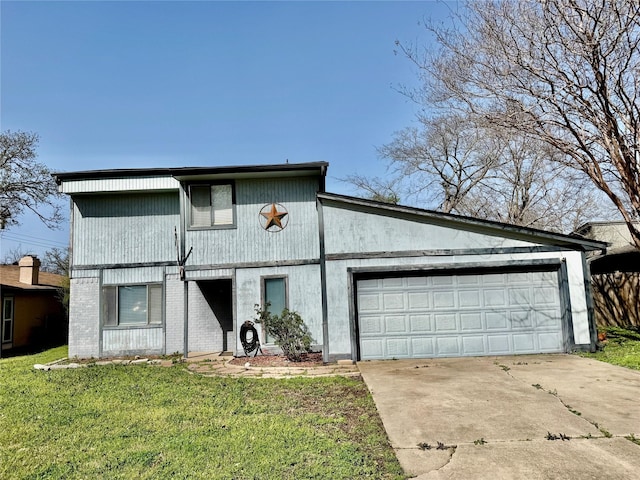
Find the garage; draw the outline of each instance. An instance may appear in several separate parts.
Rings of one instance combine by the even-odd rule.
[[[356,283],[357,330],[360,360],[524,354],[565,352],[566,338],[557,268],[551,271],[482,271],[458,273],[415,274],[404,276],[386,276],[381,274],[374,278],[360,278]]]

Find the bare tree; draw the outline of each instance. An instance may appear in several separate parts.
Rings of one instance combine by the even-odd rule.
[[[498,128],[513,129],[540,140],[563,154],[557,160],[588,175],[592,183],[611,200],[627,224],[636,245],[640,248],[640,229],[632,222],[640,217],[640,29],[640,3],[627,0],[529,0],[519,1],[480,0],[467,3],[464,10],[454,13],[454,27],[432,24],[426,26],[436,37],[438,48],[427,52],[411,45],[399,45],[400,49],[419,67],[423,84],[422,89],[409,93],[415,100],[471,115]]]
[[[44,165],[36,161],[37,156],[36,149],[39,139],[37,134],[28,132],[17,132],[5,131],[0,134],[0,228],[19,224],[18,218],[25,210],[29,210],[36,214],[41,221],[51,228],[58,226],[62,219],[60,207],[55,201],[59,194],[55,183],[48,168]]]
[[[603,214],[606,210],[598,200],[599,196],[591,189],[588,177],[565,166],[556,158],[561,154],[540,141],[517,133],[485,129],[486,135],[493,136],[495,142],[500,145],[500,161],[489,175],[485,176],[476,188],[469,193],[459,207],[458,212],[466,215],[529,227],[547,229],[563,232],[571,232],[587,221]]]
[[[42,269],[45,271],[61,275],[69,275],[69,248],[61,248],[55,247],[46,251],[42,260]]]
[[[32,253],[25,249],[20,245],[14,248],[4,252],[0,263],[4,265],[17,265],[20,259],[25,256],[29,255],[33,255]]]
[[[390,166],[397,178],[403,179],[406,194],[421,204],[437,204],[436,208],[447,213],[457,211],[459,205],[468,193],[481,182],[499,161],[499,152],[494,142],[483,135],[480,130],[466,119],[455,115],[445,115],[435,118],[420,117],[420,128],[412,127],[396,133],[394,140],[379,149],[380,155],[391,160]]]
[[[402,178],[397,176],[390,176],[386,178],[374,177],[369,177],[359,174],[347,176],[344,181],[356,187],[359,191],[363,192],[364,196],[372,200],[393,204],[400,204],[401,196],[400,190]]]
[[[531,227],[550,229],[564,232],[571,231],[602,210],[590,190],[588,177],[565,166],[558,159],[562,154],[547,144],[516,131],[496,127],[490,124],[479,124],[470,118],[454,114],[446,114],[435,118],[419,117],[419,126],[406,129],[396,134],[393,141],[379,149],[380,154],[389,160],[389,176],[383,179],[360,176],[348,177],[347,181],[354,185],[371,198],[383,198],[392,194],[414,204],[453,213]]]

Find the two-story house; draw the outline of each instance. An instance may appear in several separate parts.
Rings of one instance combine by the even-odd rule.
[[[269,302],[274,311],[287,307],[300,313],[327,361],[339,358],[367,359],[561,352],[595,347],[595,336],[585,252],[605,248],[603,242],[333,194],[325,192],[326,162],[229,167],[171,168],[85,171],[54,174],[61,191],[71,196],[71,282],[69,356],[98,357],[139,353],[150,354],[230,351],[241,355],[240,326],[255,317],[254,305]],[[263,346],[273,341],[260,332]]]

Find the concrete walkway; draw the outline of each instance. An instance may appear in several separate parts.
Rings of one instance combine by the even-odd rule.
[[[536,355],[531,356],[381,361],[359,362],[358,366],[372,394],[393,447],[402,466],[408,474],[420,479],[640,479],[640,446],[630,441],[640,437],[640,373],[600,362],[569,355]]]
[[[187,360],[189,371],[206,376],[219,376],[265,378],[321,377],[332,376],[359,376],[360,373],[356,365],[345,363],[331,364],[315,366],[302,366],[280,367],[268,366],[262,367],[251,365],[251,358],[246,359],[245,366],[228,363],[234,358],[217,354],[205,354],[195,355],[191,354]]]

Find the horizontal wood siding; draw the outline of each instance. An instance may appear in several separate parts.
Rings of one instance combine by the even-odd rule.
[[[104,192],[121,192],[159,190],[179,190],[179,182],[171,177],[166,176],[164,177],[133,177],[127,178],[103,179],[67,180],[61,185],[61,192],[70,194],[79,193]]]
[[[164,271],[163,267],[139,267],[141,268],[109,269],[105,269],[103,272],[103,284],[110,285],[142,284],[151,283],[158,283],[163,281],[164,277]]]
[[[397,216],[387,216],[350,208],[343,208],[326,204],[323,208],[325,231],[325,246],[327,255],[336,254],[374,252],[389,252],[425,250],[439,250],[502,248],[536,246],[534,243],[492,235],[476,231],[471,226],[464,229],[459,225],[454,228],[421,221],[416,218],[410,219]]]
[[[282,260],[311,259],[319,257],[318,227],[315,195],[318,189],[318,177],[297,177],[256,180],[236,180],[236,228],[226,229],[196,230],[187,231],[186,242],[187,250],[193,246],[193,252],[187,263],[188,266],[207,265],[218,265],[231,263],[268,262]],[[263,206],[272,202],[282,204],[289,212],[287,228],[279,232],[267,232],[260,226],[259,213]]]
[[[176,253],[174,238],[174,229],[180,222],[178,192],[161,193],[156,192],[141,194],[117,194],[74,197],[73,254],[74,266],[150,262],[175,261]]]
[[[103,355],[143,351],[152,352],[150,351],[159,352],[163,350],[163,330],[160,326],[155,328],[109,329],[103,330]]]

